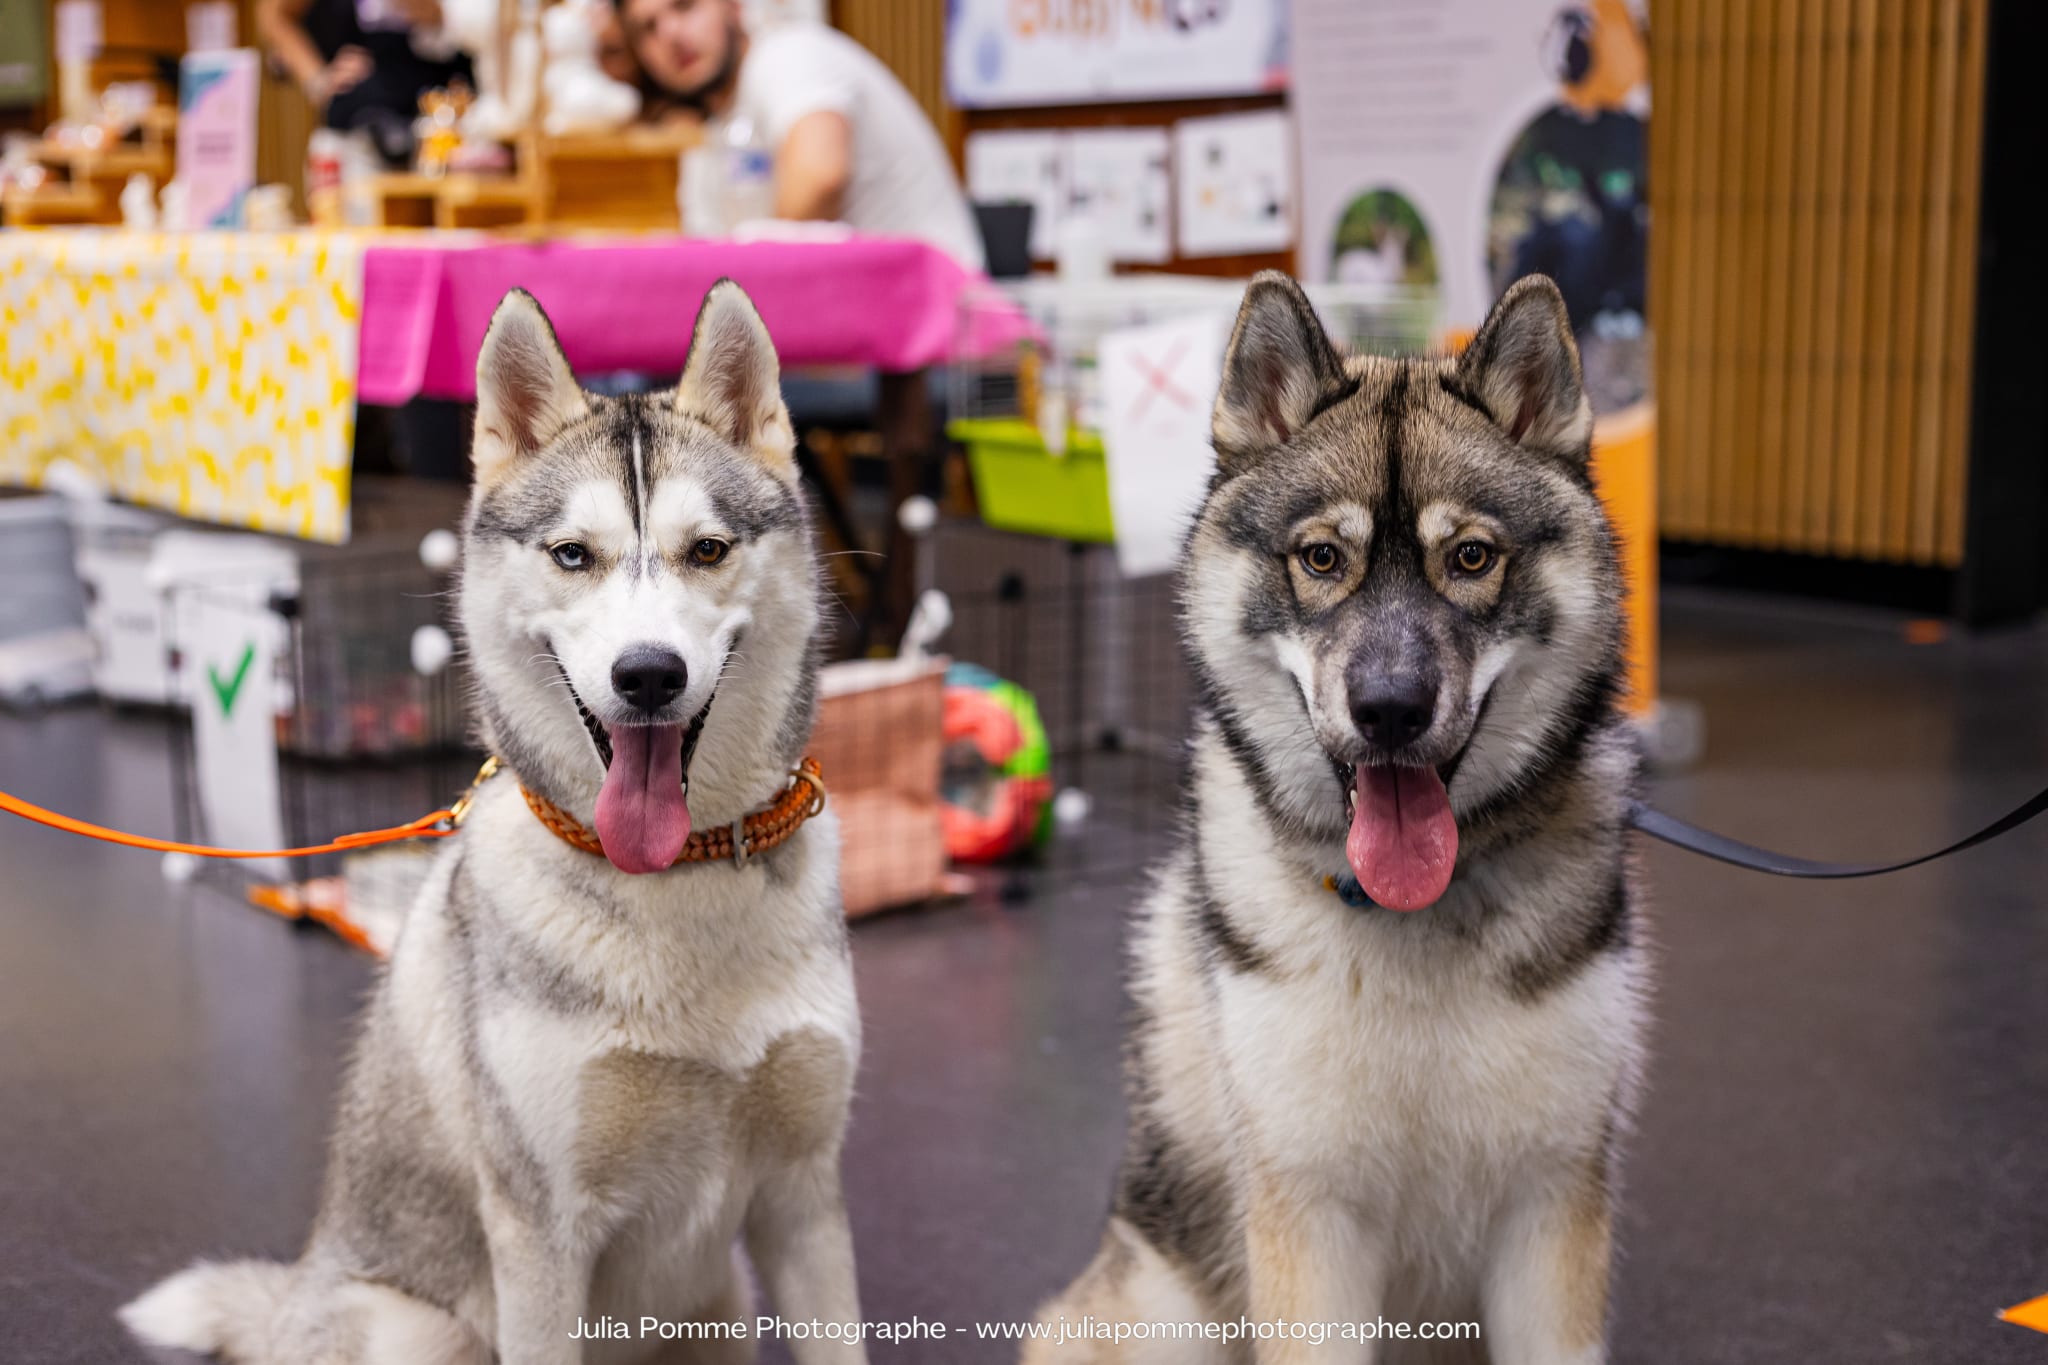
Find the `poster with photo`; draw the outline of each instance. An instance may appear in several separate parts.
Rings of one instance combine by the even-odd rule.
[[[1180,120],[1174,125],[1177,251],[1185,257],[1286,250],[1294,243],[1294,161],[1290,123],[1286,111],[1275,109]]]
[[[1640,710],[1655,701],[1657,554],[1656,424],[1647,297],[1649,58],[1646,0],[1440,0],[1424,7],[1405,0],[1294,0],[1296,49],[1291,98],[1300,139],[1301,223],[1298,270],[1310,282],[1336,282],[1369,297],[1379,293],[1432,314],[1441,340],[1452,343],[1480,324],[1499,293],[1524,274],[1543,273],[1557,282],[1573,327],[1595,423],[1591,472],[1619,535],[1629,591],[1629,705]]]
[[[1165,263],[1172,255],[1170,149],[1169,133],[1164,128],[1076,129],[1066,133],[1066,185],[1061,219],[1091,218],[1101,233],[1109,258],[1114,262]]]
[[[1435,291],[1444,328],[1475,327],[1499,292],[1522,275],[1541,271],[1557,281],[1569,309],[1597,413],[1617,415],[1647,400],[1651,388],[1646,306],[1648,207],[1645,165],[1650,94],[1645,8],[1628,0],[1446,0],[1425,9],[1395,0],[1296,0],[1293,99],[1301,138],[1302,224],[1299,269],[1304,278],[1359,287]]]
[[[970,198],[977,203],[1029,204],[1033,211],[1028,250],[1035,260],[1049,260],[1055,257],[1066,186],[1066,135],[1058,130],[990,130],[970,134],[965,141],[966,188]]]

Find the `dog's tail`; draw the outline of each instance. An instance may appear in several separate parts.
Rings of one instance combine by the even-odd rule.
[[[259,1362],[269,1355],[265,1344],[271,1339],[292,1285],[293,1267],[273,1262],[252,1260],[226,1263],[201,1262],[169,1278],[118,1310],[119,1319],[137,1336],[155,1345],[214,1355],[231,1362]]]

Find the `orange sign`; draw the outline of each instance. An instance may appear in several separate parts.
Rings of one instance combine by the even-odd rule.
[[[2048,1295],[2044,1295],[2000,1312],[1997,1316],[2001,1320],[2048,1334]]]

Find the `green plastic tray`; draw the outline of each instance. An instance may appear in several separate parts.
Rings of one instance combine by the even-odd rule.
[[[965,445],[983,520],[994,528],[1076,541],[1111,543],[1114,535],[1102,441],[1096,432],[1071,430],[1065,456],[1050,455],[1036,426],[1017,418],[965,418],[948,423],[948,437]]]

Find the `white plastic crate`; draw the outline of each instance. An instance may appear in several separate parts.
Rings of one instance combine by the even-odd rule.
[[[68,499],[77,574],[86,594],[86,620],[93,644],[92,682],[96,691],[106,700],[154,706],[177,705],[178,699],[166,653],[161,597],[149,574],[156,537],[177,524],[175,517],[96,499]]]
[[[72,537],[63,500],[52,495],[0,498],[0,578],[8,587],[0,596],[0,700],[28,702],[57,700],[91,691],[91,641],[86,631],[84,594],[73,564]]]

